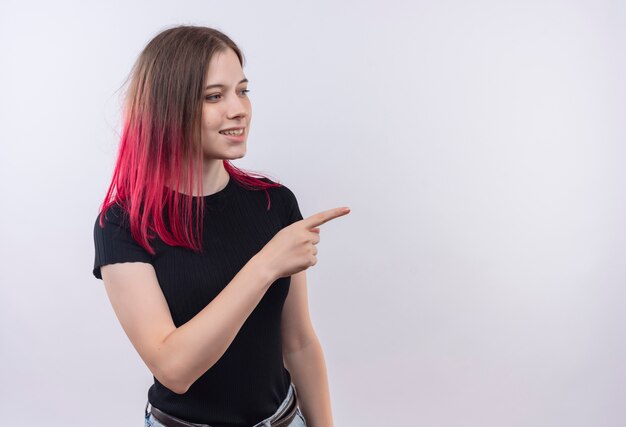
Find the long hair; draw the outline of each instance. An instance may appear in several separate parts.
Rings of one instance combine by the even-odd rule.
[[[128,216],[133,238],[151,254],[156,254],[149,242],[155,232],[163,242],[171,246],[181,246],[197,252],[202,250],[204,198],[197,196],[194,215],[192,198],[180,193],[181,181],[186,180],[186,188],[192,189],[194,174],[199,194],[202,194],[203,168],[201,141],[201,126],[203,91],[209,63],[213,55],[230,48],[236,53],[243,68],[244,57],[241,51],[229,37],[216,29],[197,26],[178,26],[161,31],[145,47],[136,61],[127,79],[130,83],[126,92],[123,113],[123,126],[117,159],[111,183],[101,206],[99,225],[104,228],[104,216],[111,205],[118,204]],[[280,187],[281,183],[263,181],[264,176],[237,168],[228,159],[224,159],[223,164],[230,177],[249,190],[265,190],[270,210],[270,199],[267,188]],[[162,214],[166,208],[170,231]],[[172,191],[167,185],[174,182],[177,191]]]

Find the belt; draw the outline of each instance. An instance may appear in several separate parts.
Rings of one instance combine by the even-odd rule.
[[[276,419],[269,422],[269,427],[288,427],[295,417],[297,412],[298,404],[297,394],[294,387],[294,389],[288,402],[281,411],[273,415]],[[153,406],[152,405],[151,412],[156,420],[157,420],[166,427],[205,427],[208,425],[188,422],[168,414]]]

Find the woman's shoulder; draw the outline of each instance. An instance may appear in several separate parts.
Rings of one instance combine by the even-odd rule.
[[[261,182],[262,181],[266,183],[273,184],[279,183],[278,182],[271,179],[272,178],[267,177],[263,176],[265,177],[260,177],[258,178]]]
[[[296,197],[293,192],[284,182],[280,182],[276,180],[273,180],[267,177],[258,178],[262,181],[271,184],[279,184],[268,188],[268,190],[276,193],[280,194],[285,201],[289,201],[291,199]]]
[[[119,201],[115,201],[99,212],[96,217],[96,224],[99,224],[102,219],[105,229],[108,225],[110,226],[125,227],[129,227],[130,221],[129,215],[126,209],[121,205]]]

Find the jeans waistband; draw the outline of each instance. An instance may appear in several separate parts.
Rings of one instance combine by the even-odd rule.
[[[274,422],[287,415],[287,411],[297,404],[297,392],[294,384],[292,382],[288,389],[287,395],[276,410],[274,414],[262,421],[251,427],[271,427]],[[200,427],[213,427],[208,424],[201,424],[186,422],[189,426]],[[148,400],[144,411],[146,419],[150,414],[147,407],[152,406]],[[295,405],[294,404],[293,400],[296,400]]]

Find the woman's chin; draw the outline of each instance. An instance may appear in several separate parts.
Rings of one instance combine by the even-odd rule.
[[[225,153],[226,158],[231,159],[236,159],[244,157],[247,151],[245,145],[245,141],[241,146],[237,147],[233,147]]]

